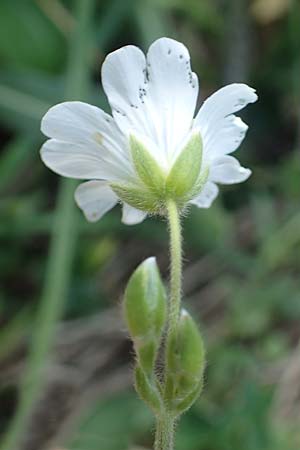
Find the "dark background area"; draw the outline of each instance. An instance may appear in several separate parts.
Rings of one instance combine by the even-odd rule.
[[[117,207],[96,224],[88,224],[74,204],[73,194],[76,184],[64,181],[44,167],[39,157],[39,149],[44,139],[39,130],[40,119],[50,106],[64,100],[84,100],[108,110],[100,82],[100,68],[106,54],[126,44],[136,44],[145,50],[155,38],[169,36],[182,41],[190,50],[193,68],[200,78],[200,102],[221,86],[231,82],[245,82],[257,89],[259,101],[241,113],[250,129],[237,155],[243,166],[252,168],[253,174],[247,182],[236,186],[222,187],[220,196],[209,210],[192,209],[184,221],[184,302],[198,320],[207,344],[207,367],[204,394],[182,420],[178,429],[177,450],[297,450],[300,445],[300,271],[300,178],[299,155],[300,127],[300,2],[295,0],[114,0],[107,1],[1,0],[0,5],[0,323],[0,429],[3,439],[0,450],[126,450],[150,449],[153,441],[153,421],[150,413],[136,397],[131,381],[132,351],[121,316],[121,299],[125,284],[133,269],[146,257],[156,255],[164,278],[168,279],[168,239],[165,222],[151,218],[141,225],[128,227],[120,223],[121,210]]]

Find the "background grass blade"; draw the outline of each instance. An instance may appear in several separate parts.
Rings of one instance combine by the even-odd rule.
[[[77,235],[75,209],[73,198],[75,182],[67,180],[62,180],[57,204],[56,219],[54,224],[44,287],[40,303],[32,338],[32,345],[28,360],[28,366],[22,384],[18,409],[1,447],[2,450],[10,450],[15,449],[25,427],[34,403],[40,392],[43,381],[43,371],[45,367],[46,358],[52,343],[56,324],[62,314],[71,275],[71,269]],[[69,69],[67,79],[67,87],[65,95],[67,99],[85,97],[89,70],[88,59],[90,44],[89,39],[94,0],[77,0],[76,11],[77,26],[70,42],[70,52]],[[35,110],[35,114],[39,114],[43,108]]]

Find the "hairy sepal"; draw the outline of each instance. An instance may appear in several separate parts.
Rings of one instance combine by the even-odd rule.
[[[200,194],[204,186],[208,179],[209,173],[209,167],[207,166],[203,168],[203,169],[200,173],[197,180],[189,194],[186,198],[187,201],[192,199]]]
[[[202,139],[199,132],[195,132],[191,137],[177,158],[167,178],[166,185],[166,193],[175,200],[182,201],[189,197],[194,189],[199,177],[202,161]]]
[[[159,214],[162,209],[163,201],[156,196],[152,191],[148,190],[142,186],[138,186],[134,184],[129,183],[125,184],[121,183],[111,183],[110,186],[112,189],[120,199],[131,206],[140,210],[155,214]]]
[[[165,190],[165,184],[166,178],[165,174],[163,170],[147,149],[145,145],[132,134],[129,136],[129,141],[132,159],[134,164],[135,170],[140,179],[145,185],[148,189],[159,197],[163,197]]]
[[[137,392],[141,398],[153,411],[158,416],[162,409],[162,398],[153,378],[151,379],[148,377],[141,367],[137,366],[135,369],[135,388]]]
[[[202,140],[199,132],[195,132],[191,137],[179,155],[172,168],[167,178],[161,168],[142,143],[133,135],[130,136],[130,147],[135,170],[139,178],[137,182],[119,183],[115,182],[110,184],[110,186],[120,199],[133,207],[151,214],[155,214],[166,215],[166,204],[169,199],[173,199],[176,203],[179,209],[183,209],[190,200],[198,195],[201,191],[208,178],[209,171],[208,167],[202,168]]]
[[[141,264],[138,267],[132,275],[126,287],[124,299],[124,308],[125,316],[129,332],[134,344],[135,351],[137,356],[138,364],[147,374],[153,373],[158,350],[161,344],[161,340],[166,320],[167,305],[165,289],[162,282],[156,262],[155,258],[148,258]]]
[[[184,310],[182,310],[178,325],[177,334],[173,336],[171,344],[168,350],[167,358],[168,374],[166,382],[167,390],[166,399],[169,406],[176,414],[180,414],[189,408],[196,399],[200,393],[202,388],[205,363],[205,350],[201,334],[196,324],[190,315]]]

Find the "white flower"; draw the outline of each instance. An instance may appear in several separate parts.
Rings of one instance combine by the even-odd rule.
[[[76,201],[89,221],[97,221],[120,200],[113,188],[114,184],[142,186],[143,182],[137,171],[133,160],[129,142],[132,136],[142,143],[166,177],[189,140],[195,134],[201,135],[202,151],[201,175],[206,171],[201,191],[193,194],[188,202],[207,209],[218,194],[217,183],[230,184],[245,181],[252,172],[240,166],[239,161],[229,154],[237,149],[245,136],[248,126],[234,114],[248,104],[257,101],[257,96],[253,89],[244,84],[232,84],[220,89],[206,100],[194,118],[195,109],[198,95],[198,78],[191,70],[189,52],[183,44],[168,38],[160,38],[151,45],[146,57],[138,47],[126,46],[108,55],[102,65],[102,82],[112,110],[112,116],[98,108],[78,101],[61,103],[49,109],[42,121],[41,130],[48,138],[41,150],[42,161],[53,171],[67,177],[90,180],[79,185],[75,194]],[[146,216],[148,211],[134,208],[121,198],[123,205],[122,221],[127,224],[140,223]]]

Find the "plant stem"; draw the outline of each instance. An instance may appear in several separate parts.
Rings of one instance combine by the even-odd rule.
[[[158,418],[156,424],[156,430],[155,443],[154,450],[173,450],[174,446],[174,421],[168,414],[163,418]]]
[[[174,419],[168,409],[168,399],[171,398],[173,389],[172,379],[168,373],[168,356],[171,351],[171,346],[173,341],[177,334],[177,330],[180,311],[182,280],[182,243],[180,217],[177,205],[173,200],[169,200],[167,204],[167,208],[170,237],[170,285],[168,322],[166,340],[165,367],[165,372],[164,376],[165,382],[164,392],[165,408],[157,420],[155,442],[155,450],[173,450],[174,446]]]
[[[171,262],[170,271],[170,288],[169,311],[169,318],[167,336],[167,347],[172,336],[176,331],[179,317],[181,300],[182,278],[182,246],[181,227],[179,213],[176,203],[172,200],[169,200],[167,204],[168,217],[170,237],[170,264]]]

